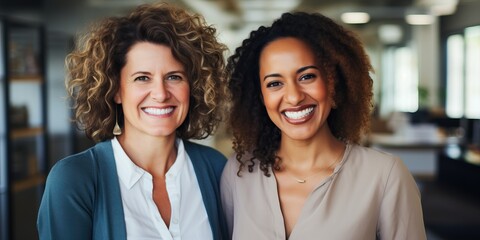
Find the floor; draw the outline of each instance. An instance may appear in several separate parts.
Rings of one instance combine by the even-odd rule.
[[[474,196],[467,192],[461,191],[451,186],[431,180],[416,180],[422,195],[422,201],[425,225],[427,230],[427,240],[471,240],[480,239],[480,196]]]

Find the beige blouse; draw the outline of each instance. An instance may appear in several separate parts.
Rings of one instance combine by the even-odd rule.
[[[417,186],[411,174],[400,159],[389,154],[356,145],[348,144],[342,160],[332,175],[323,181],[315,188],[306,201],[299,218],[290,235],[289,240],[327,239],[332,240],[351,240],[398,239],[419,240],[426,239],[420,196]],[[266,177],[256,164],[253,172],[243,171],[241,177],[237,177],[238,163],[234,158],[230,158],[224,170],[221,182],[221,194],[229,228],[232,239],[279,240],[285,240],[286,236],[282,214],[279,201],[275,176]]]

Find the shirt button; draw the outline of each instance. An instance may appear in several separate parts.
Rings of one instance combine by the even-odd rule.
[[[174,218],[173,221],[174,224],[178,224],[178,222],[179,222],[177,218]]]

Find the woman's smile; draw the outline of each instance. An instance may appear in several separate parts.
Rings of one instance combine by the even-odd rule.
[[[175,108],[173,107],[159,108],[151,107],[147,107],[142,109],[144,110],[143,111],[148,114],[150,115],[161,116],[171,115]]]
[[[294,124],[302,123],[309,120],[313,115],[314,114],[315,106],[313,105],[306,105],[296,108],[290,108],[286,110],[285,109],[282,113],[286,119],[288,121]]]

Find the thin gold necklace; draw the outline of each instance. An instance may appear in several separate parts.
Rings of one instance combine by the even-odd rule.
[[[345,151],[341,151],[340,155],[337,158],[337,159],[326,168],[319,171],[311,175],[301,179],[295,176],[289,172],[287,170],[287,174],[293,178],[296,182],[301,184],[306,183],[307,179],[311,178],[312,177],[317,175],[325,170],[331,169],[341,158],[342,160],[343,152]]]

